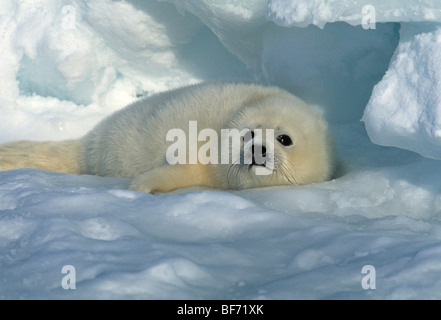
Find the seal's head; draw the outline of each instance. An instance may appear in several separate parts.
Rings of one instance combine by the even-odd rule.
[[[231,143],[230,153],[231,161],[226,165],[222,166],[223,175],[227,177],[229,188],[238,189],[283,185],[298,185],[329,180],[332,176],[335,164],[334,145],[326,123],[319,112],[294,96],[285,97],[269,97],[246,105],[233,115],[229,124],[240,131],[241,137],[239,156],[235,156],[235,144]]]

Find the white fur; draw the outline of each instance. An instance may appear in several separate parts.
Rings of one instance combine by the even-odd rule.
[[[331,178],[334,168],[334,150],[332,140],[326,124],[318,112],[293,95],[279,88],[247,84],[225,83],[204,83],[158,94],[139,101],[113,114],[104,120],[80,140],[59,142],[25,142],[9,143],[0,147],[0,170],[6,170],[22,167],[30,167],[62,172],[125,177],[134,178],[131,189],[148,192],[160,191],[165,192],[180,188],[194,186],[222,189],[237,189],[267,186],[302,184],[323,181]],[[221,138],[220,129],[274,129],[275,137],[281,134],[287,134],[293,139],[294,145],[285,147],[275,141],[274,148],[275,170],[269,175],[254,175],[255,169],[247,165],[217,164],[182,164],[170,165],[166,160],[165,154],[171,143],[166,141],[167,132],[171,129],[180,128],[188,134],[189,121],[197,121],[198,130],[209,128],[214,129]]]

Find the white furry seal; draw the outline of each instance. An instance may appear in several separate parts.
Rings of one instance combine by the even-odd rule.
[[[238,189],[282,185],[295,185],[324,181],[331,178],[335,167],[334,147],[328,127],[318,112],[293,95],[279,88],[249,84],[227,83],[204,83],[157,94],[134,103],[106,118],[81,139],[56,142],[41,142],[23,141],[8,143],[0,146],[0,170],[19,168],[36,168],[58,172],[134,178],[131,189],[147,192],[166,192],[185,187],[198,186],[219,189]],[[274,161],[270,174],[256,175],[256,168],[266,165],[255,161],[254,154],[251,163],[203,163],[170,164],[166,158],[167,151],[172,143],[166,141],[167,132],[178,127],[188,137],[190,121],[196,121],[199,130],[209,128],[218,133],[219,145],[222,129],[235,128],[239,130],[249,128],[252,136],[259,129],[271,129],[275,133],[271,153],[266,156],[269,141],[262,139],[258,146],[253,143],[252,150],[260,146],[261,154]],[[204,142],[199,140],[196,146],[201,147]]]

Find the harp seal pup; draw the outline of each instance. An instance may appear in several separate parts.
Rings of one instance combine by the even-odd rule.
[[[298,185],[325,181],[332,178],[336,161],[333,141],[327,125],[319,112],[298,98],[283,89],[252,84],[215,82],[188,86],[157,94],[140,100],[108,116],[81,139],[54,142],[18,141],[0,145],[0,171],[18,168],[33,168],[66,173],[133,178],[130,189],[151,193],[171,191],[177,189],[195,186],[218,189],[238,189],[285,185]],[[169,149],[178,137],[167,138],[168,133],[176,129],[189,139],[192,134],[190,125],[195,123],[198,130],[210,128],[218,136],[198,136],[197,147],[200,155],[203,146],[211,137],[210,146],[222,144],[222,129],[249,130],[248,140],[241,136],[240,145],[240,159],[244,160],[245,145],[251,143],[251,162],[232,161],[233,143],[229,146],[231,161],[223,163],[218,151],[205,147],[206,155],[216,158],[216,151],[219,161],[210,163],[191,163],[189,151],[184,154],[186,163],[170,164],[168,156],[176,156]],[[258,130],[273,130],[273,142],[262,135],[259,142],[253,135]],[[264,174],[256,174],[258,169],[266,166],[271,159],[272,168]],[[263,161],[259,162],[256,155],[260,155]]]

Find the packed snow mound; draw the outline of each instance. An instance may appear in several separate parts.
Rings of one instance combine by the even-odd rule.
[[[17,138],[31,137],[38,139],[54,137],[58,139],[82,135],[96,123],[96,119],[124,106],[141,96],[198,80],[186,72],[178,62],[174,50],[176,45],[188,42],[201,26],[200,22],[178,13],[172,6],[154,1],[142,4],[143,11],[126,2],[115,2],[106,0],[92,1],[75,1],[68,5],[59,1],[3,1],[0,13],[0,27],[2,38],[0,49],[2,55],[0,83],[2,90],[0,105],[5,112],[1,120],[2,133],[0,138],[3,142],[11,134]],[[69,117],[64,117],[64,111],[69,112]]]
[[[362,119],[365,123],[368,134],[373,142],[385,146],[394,146],[414,151],[431,158],[441,159],[441,27],[436,27],[422,32],[421,28],[406,25],[401,28],[401,40],[387,73],[379,84],[375,87]]]

